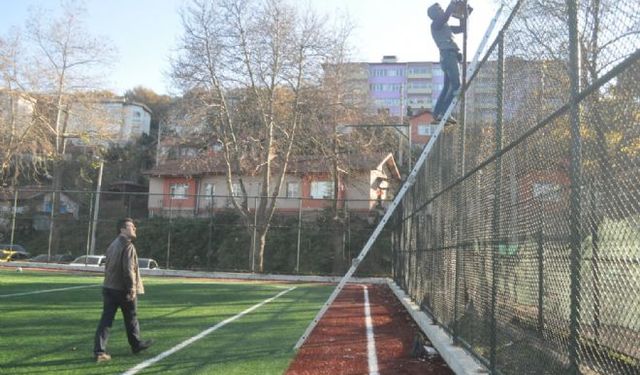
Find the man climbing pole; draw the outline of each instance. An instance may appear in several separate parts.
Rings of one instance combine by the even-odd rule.
[[[428,16],[432,19],[431,28],[431,33],[434,41],[439,49],[441,69],[444,71],[444,86],[437,100],[433,113],[434,122],[439,123],[455,96],[459,93],[460,85],[460,72],[458,64],[462,61],[462,55],[458,46],[453,39],[453,33],[459,34],[466,31],[466,16],[470,13],[471,8],[464,9],[465,2],[458,0],[452,0],[445,11],[437,2],[428,8]],[[460,26],[451,26],[447,23],[452,15],[460,19]],[[457,121],[451,116],[446,123],[456,123]]]

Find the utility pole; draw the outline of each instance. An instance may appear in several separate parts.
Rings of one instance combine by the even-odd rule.
[[[98,179],[97,183],[95,200],[94,207],[93,215],[94,214],[92,226],[92,230],[90,250],[90,254],[94,256],[95,252],[96,232],[99,210],[100,194],[102,181],[104,160],[101,159],[100,162]]]

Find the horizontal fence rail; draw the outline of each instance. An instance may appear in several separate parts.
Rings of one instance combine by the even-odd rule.
[[[459,343],[496,374],[640,374],[640,171],[640,18],[637,1],[522,0],[512,2],[511,15],[466,86],[467,100],[461,101],[456,109],[465,125],[445,128],[392,221],[393,277],[409,296]]]

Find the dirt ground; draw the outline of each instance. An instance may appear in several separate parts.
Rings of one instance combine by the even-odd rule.
[[[335,375],[370,374],[369,368],[364,303],[364,289],[362,285],[347,285],[339,295],[299,351],[286,373],[288,375],[311,375],[328,374]],[[411,354],[418,327],[387,285],[366,285],[368,290],[379,374],[424,374],[443,375],[454,374],[439,356],[433,359],[423,360],[415,358]]]

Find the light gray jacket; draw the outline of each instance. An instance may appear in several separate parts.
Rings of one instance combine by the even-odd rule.
[[[110,244],[106,251],[105,275],[103,285],[106,288],[120,290],[129,292],[133,290],[138,294],[144,294],[144,287],[139,273],[137,253],[135,248],[130,239],[121,234]]]

